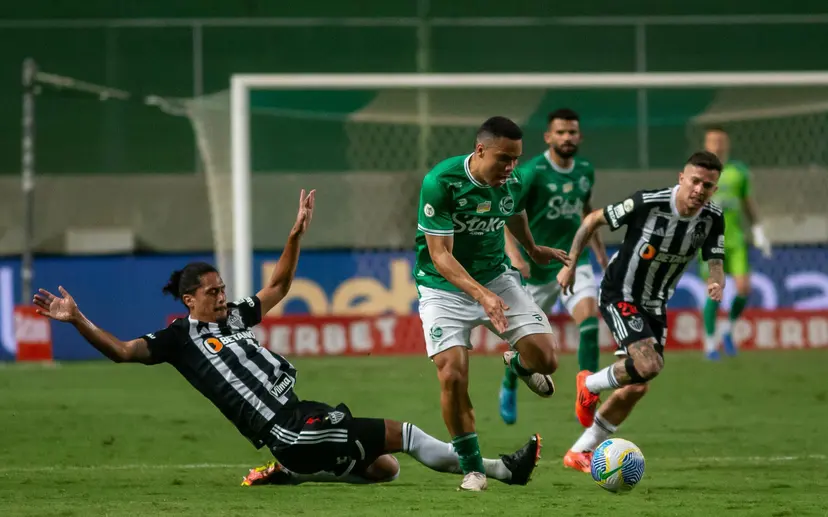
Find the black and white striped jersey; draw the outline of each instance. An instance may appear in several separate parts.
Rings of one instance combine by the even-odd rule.
[[[721,209],[717,205],[707,202],[695,216],[681,218],[676,207],[677,186],[658,190],[639,191],[626,200],[606,207],[603,213],[612,231],[627,225],[625,237],[619,250],[612,256],[601,284],[601,304],[624,301],[633,303],[655,315],[663,315],[667,301],[671,298],[680,277],[701,247],[703,260],[724,259],[724,220]]]
[[[254,296],[228,304],[228,319],[218,323],[208,323],[189,318],[177,319],[163,330],[142,336],[147,342],[154,363],[167,362],[177,369],[191,385],[207,398],[258,448],[264,445],[262,438],[267,435],[278,411],[295,397],[293,390],[296,378],[296,370],[285,358],[259,345],[252,329],[262,318],[260,300]]]

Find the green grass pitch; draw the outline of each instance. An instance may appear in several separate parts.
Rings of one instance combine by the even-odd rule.
[[[311,516],[328,515],[452,515],[582,516],[591,515],[673,516],[678,515],[828,516],[828,351],[753,352],[716,364],[705,363],[696,353],[668,353],[665,370],[618,435],[636,443],[646,456],[647,470],[641,484],[631,493],[620,497],[600,490],[587,475],[562,468],[561,457],[580,432],[573,413],[575,357],[566,355],[556,376],[559,392],[551,399],[539,399],[521,385],[518,424],[506,427],[498,417],[497,394],[503,366],[497,357],[476,356],[471,361],[471,389],[484,456],[490,457],[519,448],[534,431],[544,437],[543,456],[531,483],[525,487],[511,487],[492,480],[488,492],[475,494],[456,492],[461,477],[434,473],[401,454],[402,473],[395,483],[373,486],[330,484],[243,488],[238,485],[247,470],[269,458],[266,450],[255,451],[221,415],[168,366],[117,365],[106,362],[66,363],[53,368],[15,365],[0,366],[0,515],[74,516],[243,515]],[[297,359],[299,396],[331,403],[346,402],[355,414],[411,421],[440,439],[449,439],[440,416],[438,386],[433,366],[425,357]]]

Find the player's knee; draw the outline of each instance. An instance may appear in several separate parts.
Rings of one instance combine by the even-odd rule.
[[[468,384],[468,374],[466,370],[455,364],[446,364],[438,370],[438,377],[443,391],[452,391],[463,390]]]
[[[542,374],[552,374],[558,369],[558,361],[556,352],[557,344],[553,334],[532,334],[523,338],[517,342],[515,347],[521,355],[522,361],[529,370]]]
[[[363,474],[364,479],[377,483],[391,482],[398,478],[400,470],[400,466],[398,460],[393,456],[388,453],[377,458],[372,464],[368,466]]]
[[[656,377],[661,371],[664,365],[663,360],[655,351],[653,357],[646,357],[636,358],[634,361],[634,366],[639,375],[643,378],[648,381]]]
[[[552,374],[558,369],[558,363],[557,356],[553,347],[545,347],[538,350],[538,365],[533,369],[537,372],[543,374]]]

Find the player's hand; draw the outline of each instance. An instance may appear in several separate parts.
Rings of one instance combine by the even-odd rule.
[[[709,284],[708,285],[708,295],[710,299],[717,302],[721,302],[723,293],[723,290],[719,283],[714,282]]]
[[[752,227],[753,242],[756,247],[761,251],[764,257],[770,258],[772,254],[772,249],[771,244],[764,232],[763,227],[757,224]]]
[[[299,208],[296,221],[293,228],[292,233],[298,235],[302,235],[307,229],[311,221],[313,213],[315,200],[315,189],[310,191],[307,195],[305,189],[301,189],[300,195]]]
[[[575,269],[567,266],[560,270],[557,276],[557,281],[560,287],[563,294],[572,294],[575,278]]]
[[[565,266],[569,266],[571,262],[567,251],[552,248],[544,246],[536,246],[530,257],[533,261],[540,265],[544,265],[548,264],[553,261],[562,262]]]
[[[79,317],[80,312],[76,303],[71,295],[61,286],[58,287],[62,297],[57,296],[43,289],[39,289],[39,293],[34,295],[33,302],[37,307],[36,312],[41,315],[45,316],[58,321],[69,322],[73,321]]]
[[[505,311],[509,310],[509,306],[498,296],[490,291],[488,291],[480,300],[480,302],[495,329],[500,333],[505,332],[508,327],[508,321],[505,315]]]

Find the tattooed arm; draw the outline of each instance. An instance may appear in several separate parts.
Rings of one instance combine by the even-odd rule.
[[[723,259],[710,259],[708,262],[709,274],[707,282],[708,296],[715,301],[720,302],[725,284],[725,277],[723,269]]]
[[[582,252],[594,233],[600,226],[608,224],[603,210],[595,210],[585,217],[573,240],[569,254],[569,261],[572,266],[563,268],[559,273],[557,279],[563,293],[567,294],[571,293],[574,283],[574,276],[575,266]]]

